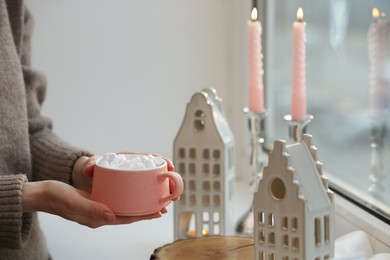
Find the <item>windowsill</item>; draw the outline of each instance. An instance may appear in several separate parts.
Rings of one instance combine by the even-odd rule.
[[[335,194],[335,213],[336,211],[335,221],[336,225],[335,230],[335,237],[337,238],[341,236],[354,231],[361,230],[367,233],[369,237],[374,253],[390,253],[390,226],[368,212],[359,207],[337,194]]]
[[[375,213],[384,218],[388,218],[390,215],[390,209],[389,205],[387,205],[381,200],[377,199],[373,196],[371,196],[367,193],[362,191],[351,185],[341,180],[334,176],[330,176],[327,174],[329,177],[331,186],[336,189],[346,191],[345,193],[347,197],[351,197],[355,200],[359,202],[364,205],[368,205],[366,206],[371,209],[376,212]]]

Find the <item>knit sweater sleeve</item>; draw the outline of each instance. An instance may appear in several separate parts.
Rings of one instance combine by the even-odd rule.
[[[24,241],[29,237],[32,218],[30,213],[22,214],[22,191],[23,183],[27,181],[26,175],[22,174],[16,175],[0,175],[0,191],[1,197],[0,201],[1,215],[0,213],[1,230],[0,243],[1,247],[16,248],[20,248]]]
[[[27,8],[24,15],[24,27],[22,40],[21,57],[22,67],[26,90],[27,107],[28,115],[28,119],[33,172],[33,180],[38,180],[53,179],[68,183],[71,183],[71,174],[74,164],[78,158],[85,155],[88,156],[92,155],[89,151],[72,146],[53,133],[51,120],[41,115],[41,106],[45,98],[46,88],[46,81],[43,75],[31,67],[30,47],[31,35],[33,27],[33,20]]]

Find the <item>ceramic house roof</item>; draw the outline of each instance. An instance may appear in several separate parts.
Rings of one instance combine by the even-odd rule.
[[[311,212],[315,212],[321,210],[330,206],[331,202],[328,196],[327,190],[326,190],[322,181],[316,165],[313,159],[313,153],[309,149],[305,142],[293,143],[295,144],[286,145],[285,150],[289,155],[289,166],[293,167],[295,176],[300,186],[301,191],[304,198],[307,203],[308,208]]]
[[[208,102],[216,104],[214,105],[216,106],[211,106],[214,119],[215,125],[222,138],[224,143],[230,143],[234,140],[233,135],[226,119],[223,112],[221,101],[214,93],[202,91],[202,92],[206,94],[206,99],[207,97]]]
[[[197,109],[199,105],[199,99],[203,99],[209,110],[208,111],[213,118],[212,122],[214,127],[218,133],[220,137],[222,142],[226,144],[230,143],[234,141],[234,137],[229,126],[227,121],[224,115],[222,107],[221,100],[217,95],[216,90],[212,88],[206,88],[201,91],[196,93],[192,96],[191,101],[187,104],[187,108],[186,115],[180,130],[179,135],[182,130],[184,130],[184,126],[189,125],[187,121],[192,120],[191,115],[187,112]]]

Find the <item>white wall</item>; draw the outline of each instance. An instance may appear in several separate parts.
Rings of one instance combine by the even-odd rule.
[[[87,148],[99,154],[110,151],[137,151],[158,153],[171,157],[173,141],[183,118],[186,105],[193,93],[209,86],[215,87],[222,98],[224,107],[238,143],[242,143],[245,127],[241,110],[246,102],[246,40],[245,27],[250,4],[250,0],[149,0],[114,0],[108,1],[86,0],[26,0],[37,22],[33,42],[33,66],[44,71],[48,79],[47,99],[42,112],[54,120],[54,131],[72,144]],[[47,235],[50,248],[55,259],[147,259],[153,249],[173,240],[172,211],[166,216],[160,220],[119,227],[109,227],[96,230],[91,230],[46,214],[41,215],[42,224]],[[244,155],[245,147],[237,145],[237,154]],[[237,160],[238,166],[244,160]]]

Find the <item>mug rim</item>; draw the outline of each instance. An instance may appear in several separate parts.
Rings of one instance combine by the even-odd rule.
[[[122,154],[126,156],[127,157],[133,157],[143,155],[151,155],[154,157],[161,157],[159,158],[163,159],[164,163],[159,166],[153,167],[155,168],[136,169],[132,169],[114,168],[100,165],[97,163],[103,159],[103,157],[100,158],[95,161],[94,166],[109,170],[120,171],[130,172],[149,171],[158,169],[162,168],[167,165],[167,162],[165,158],[161,156],[156,156],[152,154],[146,154],[138,153],[134,154],[128,153],[130,154],[120,153],[114,153],[117,154]]]

